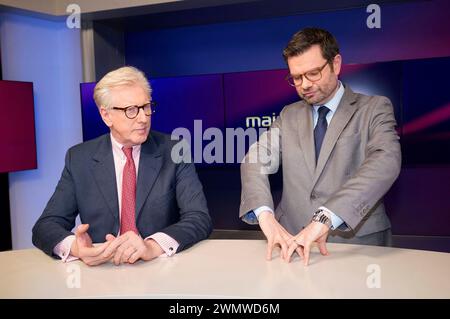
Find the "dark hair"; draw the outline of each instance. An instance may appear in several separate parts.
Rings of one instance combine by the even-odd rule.
[[[314,45],[318,44],[320,46],[323,58],[331,63],[333,59],[339,52],[339,47],[337,42],[333,35],[329,32],[323,29],[315,28],[306,28],[295,33],[283,51],[283,57],[287,63],[288,58],[293,57],[299,55],[303,53]]]

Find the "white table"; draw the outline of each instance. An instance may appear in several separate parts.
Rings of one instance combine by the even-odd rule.
[[[0,298],[106,298],[110,297],[143,298],[450,298],[450,254],[415,250],[339,244],[327,244],[331,255],[322,257],[315,248],[312,252],[310,266],[304,267],[298,256],[289,265],[276,256],[270,261],[265,260],[266,242],[261,240],[206,240],[181,253],[169,258],[159,258],[149,262],[139,262],[134,265],[115,266],[111,263],[90,268],[79,261],[67,263],[52,259],[37,249],[21,250],[0,253]]]

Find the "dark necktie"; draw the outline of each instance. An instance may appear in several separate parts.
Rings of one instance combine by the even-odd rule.
[[[326,118],[327,113],[330,111],[326,106],[321,106],[318,110],[318,120],[316,126],[314,130],[315,152],[315,156],[316,162],[316,164],[320,153],[320,152],[323,140],[326,133],[327,127],[328,126]]]
[[[136,199],[136,173],[134,161],[132,155],[132,148],[130,147],[127,148],[123,147],[123,151],[127,159],[126,163],[123,170],[122,189],[121,214],[120,234],[123,234],[130,230],[138,234],[139,233],[136,227],[135,215]]]

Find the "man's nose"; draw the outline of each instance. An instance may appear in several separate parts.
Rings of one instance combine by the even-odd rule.
[[[301,87],[305,90],[312,86],[312,82],[309,80],[304,76],[303,77]]]

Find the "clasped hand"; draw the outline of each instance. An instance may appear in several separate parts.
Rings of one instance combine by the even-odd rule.
[[[138,259],[146,260],[150,260],[160,255],[163,251],[158,244],[152,239],[144,241],[139,235],[131,231],[127,232],[116,237],[111,234],[107,234],[105,238],[105,242],[97,245],[93,245],[92,241],[87,231],[89,228],[89,224],[82,224],[77,227],[75,234],[75,239],[71,248],[71,255],[80,258],[86,264],[90,266],[100,265],[111,260],[117,265],[127,263],[134,264]]]

